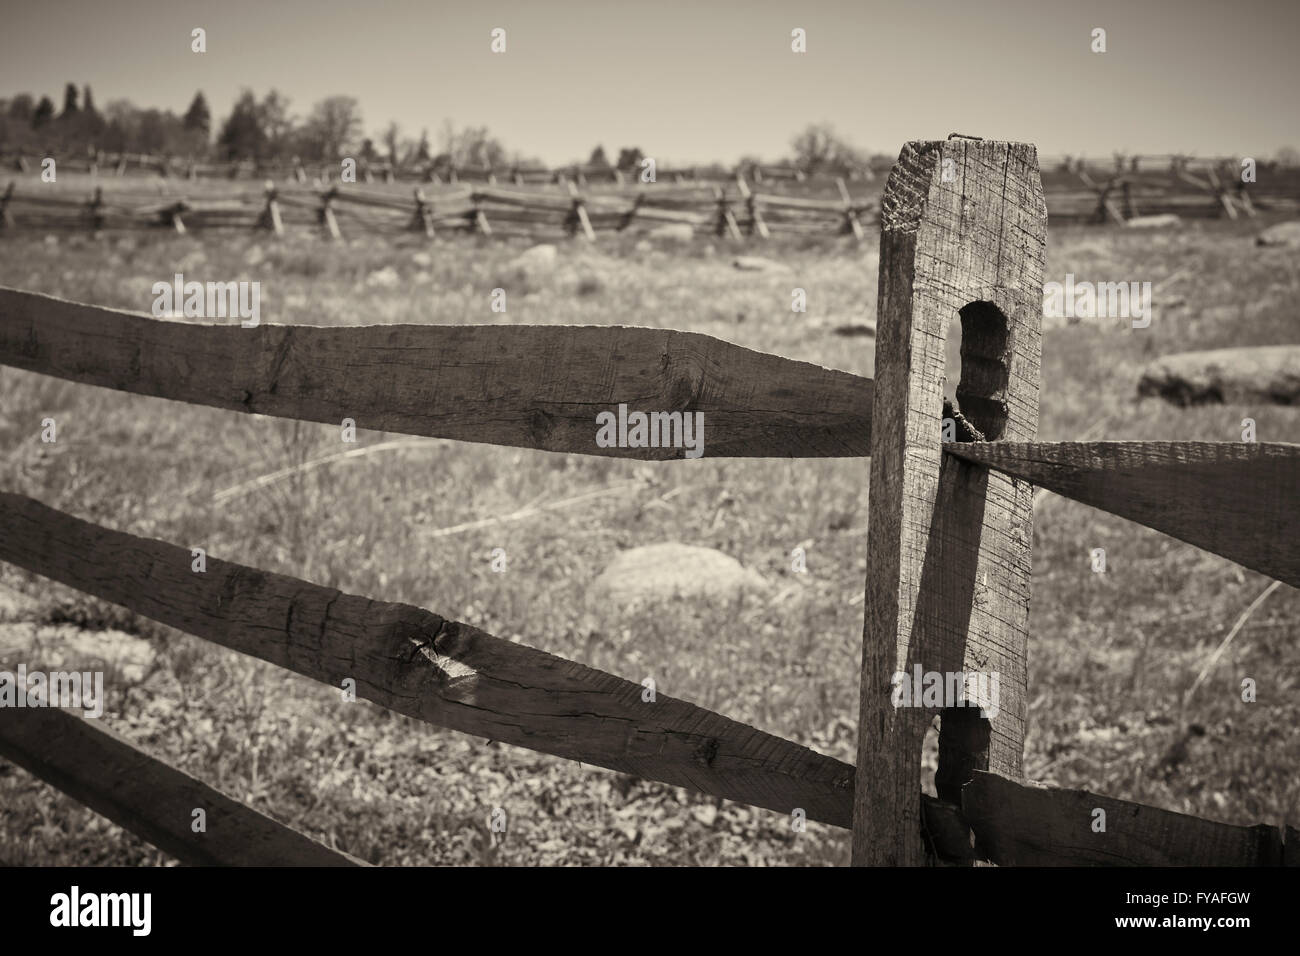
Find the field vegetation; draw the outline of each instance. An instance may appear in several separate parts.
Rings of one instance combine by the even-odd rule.
[[[341,445],[339,428],[237,414],[98,389],[0,367],[0,486],[99,523],[371,597],[410,603],[640,682],[853,762],[866,568],[866,460],[701,460],[650,464],[422,439],[317,463],[402,437],[360,432],[357,445]],[[104,668],[109,727],[236,797],[349,853],[379,864],[844,864],[848,834],[816,823],[795,834],[789,818],[426,726],[151,622],[7,566],[0,566],[0,666]],[[1269,582],[1260,575],[1131,523],[1043,493],[1035,508],[1027,777],[1234,823],[1300,823],[1300,595],[1284,585],[1260,606],[1185,709],[1181,698],[1234,621]],[[733,245],[708,237],[677,245],[603,234],[598,244],[561,240],[554,266],[523,271],[512,264],[530,242],[463,237],[321,240],[313,235],[215,234],[179,237],[162,232],[121,236],[21,235],[0,238],[0,284],[147,313],[153,284],[178,272],[202,280],[260,280],[262,322],[311,324],[436,323],[627,324],[685,329],[871,376],[874,340],[834,330],[874,322],[878,257],[874,242],[785,240],[747,249],[788,267],[758,274],[732,268]],[[1135,395],[1139,372],[1150,359],[1180,350],[1297,342],[1300,265],[1294,250],[1255,247],[1256,223],[1201,222],[1158,232],[1083,226],[1051,230],[1047,278],[1153,282],[1155,319],[1145,330],[1121,320],[1046,323],[1040,438],[1241,440],[1242,418],[1256,419],[1259,440],[1300,442],[1300,408],[1217,405],[1183,409]],[[0,761],[0,862],[15,864],[165,863],[165,856],[15,767]],[[592,599],[590,583],[620,550],[664,540],[718,548],[766,577],[768,589],[735,603],[681,602],[628,610]],[[487,818],[495,806],[508,812],[508,833],[492,835]],[[790,312],[792,286],[808,290],[807,314]],[[795,546],[808,549],[807,574],[790,571]],[[58,421],[58,442],[39,441],[44,417]],[[1241,702],[1242,678],[1258,682],[1258,703]],[[506,289],[508,312],[490,311],[492,289]],[[1092,572],[1091,549],[1106,549],[1107,574]],[[491,571],[492,549],[506,550],[508,571]]]

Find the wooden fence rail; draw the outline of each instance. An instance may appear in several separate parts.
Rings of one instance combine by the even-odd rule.
[[[427,723],[789,814],[800,808],[809,820],[849,828],[855,787],[853,766],[669,696],[646,702],[639,684],[491,635],[416,607],[373,600],[208,556],[205,573],[193,572],[190,550],[86,522],[20,495],[0,493],[0,559],[163,623],[334,687],[352,678],[358,696]],[[993,774],[976,774],[950,804],[917,794],[930,850],[946,862],[1130,865],[1160,864],[1251,865],[1281,861],[1281,840],[1275,828],[1232,826],[1076,791],[1030,787]],[[76,716],[48,710],[16,710],[0,719],[0,753],[186,863],[343,865],[355,862],[237,803]],[[1089,846],[1086,836],[1098,805],[1112,814],[1108,839]],[[196,806],[209,810],[208,833],[195,836],[189,826]],[[1152,826],[1179,839],[1152,839]]]
[[[337,687],[351,677],[360,697],[432,724],[834,825],[852,826],[854,863],[1241,865],[1300,863],[1300,833],[1232,826],[1087,793],[1035,787],[1022,780],[1033,483],[1134,520],[1295,584],[1300,561],[1295,503],[1300,485],[1300,445],[1176,442],[1036,443],[1042,274],[1047,215],[1033,146],[964,140],[906,145],[883,194],[876,380],[752,351],[695,333],[618,327],[378,326],[353,328],[197,326],[12,291],[0,289],[0,363],[87,384],[235,410],[387,430],[555,451],[662,459],[682,456],[681,448],[600,449],[594,414],[621,405],[648,412],[703,412],[706,455],[777,457],[871,456],[867,591],[857,767],[677,699],[643,699],[642,686],[407,605],[377,601],[214,558],[196,573],[189,549],[91,524],[20,495],[0,493],[0,558],[210,641]],[[19,719],[0,714],[0,751],[186,860],[221,861],[178,831],[174,814],[199,785],[62,717]],[[922,792],[920,749],[937,708],[895,706],[893,676],[914,670],[999,673],[1004,691],[996,714],[973,707],[941,707],[936,799]],[[126,809],[149,798],[133,791],[116,802],[72,766],[81,760],[142,767],[185,799],[155,801],[166,822]],[[254,842],[285,863],[326,850],[222,804],[237,842]],[[956,408],[972,440],[943,442],[944,341],[954,318],[962,323],[962,369]],[[78,741],[61,763],[37,751],[46,730]],[[257,849],[230,848],[221,859],[253,859]],[[1098,808],[1111,818],[1104,832],[1090,828]],[[565,213],[584,229],[571,195]]]
[[[104,528],[51,509],[30,498],[0,492],[0,559],[125,607],[164,624],[339,688],[346,677],[355,681],[357,696],[435,725],[786,813],[800,806],[810,819],[847,827],[853,767],[667,695],[656,694],[654,703],[644,702],[642,685],[484,632],[417,607],[374,600],[207,556],[205,573],[194,573],[189,549]]]
[[[683,447],[600,447],[596,442],[596,413],[626,404],[630,411],[703,413],[706,429],[704,453],[712,457],[851,457],[865,455],[871,427],[872,380],[739,346],[699,333],[618,326],[459,326],[391,325],[352,327],[198,325],[74,303],[44,295],[0,288],[0,363],[77,382],[231,410],[337,424],[348,416],[361,428],[572,453],[653,460],[685,457]]]
[[[201,781],[145,753],[94,721],[57,708],[7,708],[0,722],[0,754],[65,793],[182,862],[197,865],[273,866],[278,865],[331,866],[365,865],[357,859],[323,845],[212,788]],[[196,809],[203,812],[202,827],[196,832]]]
[[[1044,443],[949,443],[944,450],[964,460],[977,463],[1152,528],[1300,588],[1300,445],[1283,443],[1144,442]]]

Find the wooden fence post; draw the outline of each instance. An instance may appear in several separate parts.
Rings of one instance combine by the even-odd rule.
[[[0,229],[6,229],[14,227],[14,222],[11,214],[8,210],[8,205],[14,194],[15,188],[14,180],[10,180],[2,196],[0,194]]]
[[[642,191],[638,191],[633,201],[632,205],[624,215],[620,222],[617,230],[621,231],[628,229],[631,225],[637,213],[644,201],[646,194]]]
[[[1123,213],[1126,220],[1134,218],[1139,214],[1138,207],[1133,197],[1133,193],[1131,181],[1127,177],[1122,180],[1121,186],[1123,205]]]
[[[595,241],[596,237],[586,209],[585,201],[580,195],[577,186],[570,180],[567,184],[568,191],[573,201],[572,209],[568,218],[568,230],[571,235],[576,235],[577,230],[581,228],[585,237],[590,241]]]
[[[746,209],[749,220],[749,233],[751,237],[756,233],[763,239],[770,239],[770,231],[762,215],[761,208],[756,196],[750,189],[742,173],[738,172],[736,181],[739,193],[746,203]]]
[[[99,232],[103,228],[105,219],[102,209],[103,205],[102,194],[102,187],[96,186],[94,192],[92,200],[87,204],[87,213],[92,232]]]
[[[258,228],[268,229],[276,235],[283,235],[283,225],[277,199],[277,190],[272,180],[267,180],[265,184],[266,205],[257,223]]]
[[[472,208],[469,213],[470,220],[473,229],[483,235],[488,236],[492,235],[492,229],[484,211],[481,206],[481,197],[479,193],[473,193],[471,196]]]
[[[714,193],[717,212],[715,231],[718,236],[725,234],[734,239],[742,239],[738,223],[730,207],[730,202],[721,186],[714,186]]]
[[[410,231],[422,231],[426,236],[431,237],[435,236],[434,224],[430,205],[420,188],[416,187],[414,191],[414,197],[416,204],[416,210],[408,227]]]
[[[852,205],[852,199],[843,177],[837,177],[836,182],[839,193],[845,205],[845,231],[851,231],[857,240],[861,241],[865,239],[865,232],[857,215]]]
[[[921,829],[921,753],[924,737],[937,712],[942,714],[937,792],[950,803],[976,768],[1020,778],[1024,725],[1032,502],[1030,485],[984,468],[972,468],[942,451],[946,339],[949,323],[961,317],[963,375],[956,392],[960,413],[989,439],[1031,440],[1036,432],[1046,214],[1035,148],[1028,144],[962,140],[906,144],[882,196],[877,341],[871,447],[866,602],[852,856],[854,865],[918,865],[928,859]],[[941,706],[931,698],[912,699],[918,675],[983,674],[987,685],[965,706]],[[895,707],[896,688],[910,696]]]
[[[319,213],[319,221],[325,228],[328,238],[336,240],[342,239],[333,208],[333,202],[337,194],[337,187],[332,187],[328,191],[322,192],[321,197],[322,204]]]

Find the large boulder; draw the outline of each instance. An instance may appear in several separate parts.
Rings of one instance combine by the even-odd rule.
[[[722,552],[709,548],[669,542],[634,548],[620,553],[597,578],[592,587],[592,597],[622,605],[669,600],[676,598],[730,600],[744,594],[764,590],[767,584],[763,577]]]
[[[1138,384],[1138,395],[1160,397],[1179,405],[1262,402],[1285,405],[1300,404],[1300,346],[1288,345],[1238,348],[1182,353],[1163,357],[1150,363],[1144,371]]]

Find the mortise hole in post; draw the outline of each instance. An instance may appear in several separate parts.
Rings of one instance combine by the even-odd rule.
[[[939,798],[953,804],[961,805],[961,788],[972,779],[975,770],[988,770],[988,755],[991,732],[991,721],[981,716],[978,707],[950,707],[943,710],[940,719],[939,750],[935,781],[936,792]]]
[[[961,376],[955,392],[958,410],[990,441],[1001,438],[1008,418],[1007,396],[1010,374],[1009,324],[1007,318],[994,303],[986,301],[973,301],[959,310],[961,322]]]

